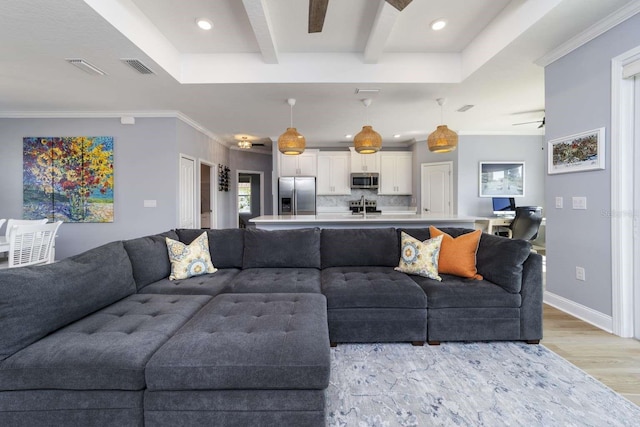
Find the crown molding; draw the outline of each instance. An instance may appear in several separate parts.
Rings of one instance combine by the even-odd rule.
[[[46,119],[81,118],[97,118],[101,119],[108,118],[119,118],[124,116],[140,118],[175,118],[190,126],[194,129],[202,133],[217,143],[229,147],[228,143],[222,140],[215,134],[186,115],[179,111],[169,110],[160,110],[154,111],[149,111],[0,111],[0,118],[42,118]]]
[[[461,136],[544,136],[545,134],[544,129],[535,129],[529,130],[524,130],[502,131],[471,131],[473,130],[465,131],[460,131],[456,133]]]
[[[627,4],[596,23],[584,31],[573,37],[535,61],[535,64],[543,67],[547,66],[568,54],[611,29],[640,12],[640,1],[634,1]]]

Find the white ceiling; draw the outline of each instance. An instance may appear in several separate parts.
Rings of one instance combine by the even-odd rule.
[[[460,133],[540,134],[536,123],[514,127],[514,123],[540,120],[544,115],[544,69],[533,62],[621,8],[637,10],[638,0],[413,0],[401,13],[383,0],[330,0],[322,33],[307,34],[308,0],[0,0],[0,117],[57,117],[103,115],[163,116],[179,112],[228,145],[240,134],[276,139],[289,125],[288,97],[298,99],[293,112],[294,126],[307,137],[307,147],[348,146],[347,134],[357,133],[366,121],[382,134],[385,146],[401,146],[426,137],[442,121]],[[81,58],[107,72],[106,76],[89,75],[67,64],[66,58]],[[124,58],[137,58],[157,74],[141,76],[120,61]],[[197,16],[211,19],[215,27],[206,33],[195,26]],[[449,24],[441,32],[433,32],[428,25],[437,18],[445,18]],[[378,95],[355,94],[356,88],[380,88]],[[366,111],[360,99],[371,96],[373,103]],[[456,110],[467,103],[476,106],[464,114]],[[441,96],[447,99],[442,113],[435,100]]]

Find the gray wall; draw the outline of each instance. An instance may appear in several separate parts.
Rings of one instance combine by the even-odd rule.
[[[547,290],[555,294],[607,315],[612,315],[611,260],[611,227],[609,216],[601,213],[610,211],[611,166],[609,145],[611,108],[611,58],[640,45],[640,15],[636,15],[545,68],[546,125],[546,139],[549,140],[601,127],[606,127],[606,170],[553,175],[546,177],[547,226],[546,240],[547,250]],[[587,200],[587,210],[571,210],[571,196],[585,196]],[[586,281],[576,281],[575,276],[575,266],[586,267]],[[556,196],[564,197],[564,209],[554,209]]]
[[[516,197],[515,201],[517,206],[540,206],[545,207],[545,193],[544,184],[546,151],[542,150],[543,144],[543,136],[504,136],[488,135],[478,136],[464,135],[459,137],[458,156],[458,191],[457,202],[459,215],[484,216],[493,216],[491,197],[479,197],[479,162],[494,161],[525,161],[525,180],[524,197]]]
[[[61,226],[56,244],[56,259],[66,257],[113,240],[126,239],[161,232],[177,226],[178,153],[182,152],[195,157],[207,156],[209,161],[215,164],[210,152],[202,146],[211,145],[208,138],[174,118],[138,118],[135,125],[121,125],[119,118],[90,119],[0,119],[0,168],[2,175],[0,182],[0,218],[22,218],[22,138],[26,136],[114,136],[114,223],[66,223]],[[153,199],[157,201],[157,208],[143,208],[144,199]]]

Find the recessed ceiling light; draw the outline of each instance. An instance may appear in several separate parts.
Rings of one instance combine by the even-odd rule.
[[[204,30],[209,30],[213,28],[213,25],[211,21],[207,19],[203,18],[199,18],[195,20],[198,27]]]
[[[395,138],[399,138],[402,136],[399,134],[394,134],[393,137]]]
[[[351,134],[347,134],[346,133],[345,138],[349,139],[353,137],[353,135]]]
[[[431,23],[431,26],[432,30],[437,31],[442,29],[447,25],[447,21],[443,19],[437,19]]]

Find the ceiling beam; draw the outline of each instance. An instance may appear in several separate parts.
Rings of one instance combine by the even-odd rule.
[[[278,55],[278,51],[275,38],[273,32],[268,9],[265,0],[243,0],[243,4],[247,14],[262,55],[264,62],[268,64],[275,64],[279,63]]]
[[[309,0],[308,32],[309,33],[317,33],[322,31],[327,10],[329,0]]]
[[[364,52],[364,62],[368,64],[373,64],[378,62],[384,51],[386,43],[397,20],[401,12],[389,3],[389,1],[379,0],[378,9],[374,21]]]
[[[399,11],[401,11],[413,1],[411,0],[386,0],[386,1]]]

